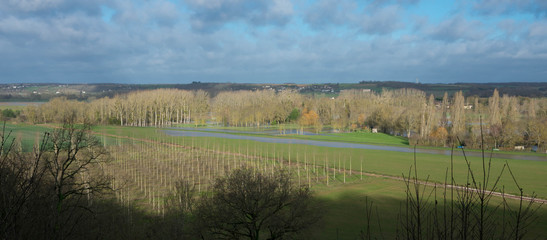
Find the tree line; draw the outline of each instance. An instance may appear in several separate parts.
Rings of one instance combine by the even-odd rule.
[[[160,90],[137,91],[108,98],[101,98],[83,102],[61,98],[56,98],[40,106],[27,106],[17,118],[33,123],[57,123],[68,114],[76,113],[78,121],[88,120],[96,124],[109,124],[127,126],[147,126],[162,127],[186,124],[202,125],[208,123],[220,124],[226,126],[249,126],[260,127],[268,125],[290,123],[297,124],[303,128],[311,128],[318,132],[327,127],[335,131],[369,131],[373,128],[384,133],[409,137],[411,144],[445,146],[454,143],[476,148],[480,147],[480,135],[483,130],[488,148],[504,148],[509,149],[519,145],[544,149],[544,145],[547,140],[547,99],[500,95],[496,89],[488,99],[475,96],[467,97],[460,91],[451,96],[446,93],[442,96],[427,95],[424,91],[413,89],[384,90],[380,92],[357,90],[344,90],[336,97],[303,95],[293,90],[224,91],[213,97],[201,90],[191,91],[172,89],[158,89]]]

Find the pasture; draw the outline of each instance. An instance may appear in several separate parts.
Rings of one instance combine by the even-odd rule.
[[[441,184],[452,174],[457,184],[464,184],[470,177],[467,170],[469,164],[478,183],[482,181],[482,158],[468,157],[468,162],[462,157],[431,154],[421,154],[376,150],[324,147],[296,144],[267,143],[247,140],[209,137],[178,137],[166,135],[161,129],[132,127],[96,126],[92,130],[110,152],[110,160],[105,163],[106,172],[115,177],[112,186],[121,205],[141,209],[152,214],[161,215],[165,214],[164,201],[179,179],[184,179],[195,184],[198,192],[207,192],[214,178],[224,175],[232,169],[244,166],[267,172],[279,167],[288,168],[297,183],[310,186],[325,209],[322,231],[318,239],[355,239],[366,226],[365,212],[367,201],[373,202],[374,210],[380,213],[371,224],[382,226],[381,234],[389,240],[397,230],[394,226],[401,205],[405,199],[405,183],[395,178],[409,175],[416,158],[419,179]],[[527,195],[537,194],[538,198],[547,199],[547,162],[509,159],[493,159],[485,165],[491,166],[489,187],[501,173],[497,189],[504,189],[506,193],[517,194],[518,190],[507,168],[507,164]],[[345,142],[376,143],[390,145],[405,145],[400,138],[378,134],[350,133],[337,136],[311,136],[291,135],[286,137],[320,139],[331,141],[338,138]],[[51,131],[52,125],[37,126],[17,124],[7,124],[5,129],[13,131],[12,136],[22,140],[23,150],[30,150],[43,131]],[[539,218],[530,228],[531,232],[541,236],[547,234],[542,227],[547,223],[547,213],[543,207],[538,213]],[[516,202],[510,200],[510,206],[516,206]],[[494,202],[500,201],[500,197],[494,197]],[[449,171],[452,164],[453,173]]]
[[[267,143],[245,140],[216,138],[212,137],[176,137],[164,135],[161,130],[152,128],[123,127],[96,127],[95,132],[124,137],[151,140],[161,142],[172,142],[185,146],[192,144],[200,148],[209,149],[223,148],[233,153],[244,154],[250,152],[254,154],[270,158],[279,158],[288,163],[296,163],[311,164],[318,167],[327,167],[345,170],[361,171],[361,165],[364,172],[380,174],[399,177],[408,172],[414,160],[414,153],[409,153],[377,150],[321,147],[297,144],[289,144]],[[547,169],[547,161],[536,161],[509,159],[498,159],[494,158],[490,161],[492,178],[502,171],[504,165],[508,165],[527,194],[535,193],[542,198],[547,198],[547,177],[543,174]],[[456,182],[465,182],[467,175],[467,163],[463,156],[454,156],[451,161],[451,156],[434,154],[416,153],[417,164],[420,171],[420,179],[427,179],[439,183],[444,182],[448,169],[452,163],[454,167],[454,175]],[[498,187],[505,187],[506,192],[514,194],[519,191],[505,167]],[[469,164],[474,172],[482,172],[482,159],[478,157],[468,157]]]

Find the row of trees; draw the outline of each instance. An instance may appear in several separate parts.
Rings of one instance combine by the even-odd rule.
[[[291,113],[296,108],[301,108],[304,97],[296,92],[289,90],[276,93],[274,90],[264,90],[262,91],[248,91],[226,92],[219,93],[216,97],[211,100],[212,110],[211,114],[217,121],[225,125],[236,126],[261,126],[266,124],[281,123],[289,122]]]
[[[259,126],[290,122],[297,123],[304,127],[312,127],[320,132],[325,125],[340,131],[352,131],[375,128],[384,133],[409,137],[413,143],[428,145],[445,145],[459,139],[469,146],[478,147],[481,128],[485,133],[489,147],[503,147],[510,148],[516,145],[523,145],[543,147],[547,138],[547,98],[525,98],[505,95],[500,97],[496,89],[490,98],[467,97],[460,91],[451,96],[445,93],[443,97],[431,95],[427,96],[424,92],[412,89],[384,90],[380,93],[368,92],[357,90],[342,91],[337,98],[306,96],[290,90],[277,92],[273,90],[222,92],[211,98],[205,91],[190,91],[166,89],[147,91],[139,91],[110,98],[103,98],[88,102],[79,102],[58,98],[40,106],[28,106],[19,117],[34,123],[60,122],[66,115],[75,113],[79,121],[87,120],[99,124],[115,124],[127,126],[170,126],[183,123],[203,124],[209,121],[230,126]]]
[[[171,89],[159,89],[161,90],[130,92],[132,93],[117,96],[113,98],[102,98],[87,102],[80,102],[63,98],[55,98],[39,107],[35,106],[28,106],[25,110],[25,116],[27,120],[33,123],[51,123],[60,122],[69,115],[76,114],[77,121],[81,122],[89,120],[96,124],[115,124],[125,126],[152,126],[161,127],[181,123],[199,122],[203,123],[208,117],[210,109],[208,93],[201,91],[187,91]]]

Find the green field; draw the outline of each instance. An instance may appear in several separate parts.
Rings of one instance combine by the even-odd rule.
[[[322,147],[306,145],[256,142],[257,141],[203,137],[174,137],[165,135],[161,129],[151,128],[104,126],[97,126],[92,129],[104,142],[105,146],[122,147],[125,143],[133,145],[137,142],[154,142],[159,145],[133,154],[131,148],[124,149],[127,153],[120,152],[117,157],[135,157],[140,160],[148,156],[157,159],[177,158],[177,156],[203,156],[204,159],[217,160],[228,154],[227,163],[243,161],[239,155],[268,157],[262,160],[250,163],[267,168],[266,164],[276,164],[300,163],[312,170],[298,168],[299,182],[313,181],[313,189],[325,208],[325,214],[320,239],[354,239],[358,237],[359,231],[364,229],[365,221],[364,213],[366,196],[375,203],[379,211],[388,214],[381,214],[382,231],[386,239],[391,239],[395,230],[393,226],[400,205],[404,200],[404,182],[380,177],[365,177],[361,181],[360,171],[391,176],[407,175],[414,162],[414,153],[408,153],[377,150],[338,148]],[[535,192],[540,198],[547,199],[547,162],[518,160],[492,159],[491,185],[506,163],[510,166],[520,185],[528,196]],[[416,160],[419,178],[439,183],[444,181],[451,163],[450,156],[430,154],[416,154]],[[332,141],[336,139],[346,142],[372,143],[405,146],[404,139],[380,134],[358,133],[345,133],[326,136],[311,136],[293,135],[285,137]],[[17,125],[8,124],[6,129],[14,131],[12,136],[19,136],[23,141],[23,149],[29,149],[41,132],[52,129],[47,126]],[[464,184],[467,178],[467,166],[463,157],[454,157],[452,162],[454,167],[454,177],[457,183]],[[498,188],[504,187],[506,192],[516,194],[518,190],[506,168],[499,182]],[[482,180],[482,159],[470,156],[469,161],[478,181]],[[541,227],[547,224],[547,212],[543,209],[538,213],[540,227],[535,226],[531,228],[534,233],[547,234]],[[169,161],[160,161],[151,164],[151,169],[166,169],[177,164]],[[161,144],[174,144],[190,147],[183,150],[160,149]],[[112,172],[122,171],[122,167],[127,165],[126,160],[118,161]],[[329,169],[326,177],[324,170],[326,165]],[[147,199],[139,199],[141,203]],[[330,179],[329,186],[325,184]]]
[[[21,111],[26,107],[24,106],[18,106],[8,105],[4,105],[0,104],[0,111],[6,109],[10,109],[14,111]]]
[[[315,189],[317,197],[324,205],[325,217],[321,227],[321,235],[316,238],[321,239],[357,239],[361,231],[365,231],[367,222],[366,215],[366,202],[372,203],[372,215],[370,223],[371,235],[377,239],[395,239],[395,234],[398,229],[395,224],[398,220],[398,213],[405,203],[405,186],[403,182],[390,179],[369,177],[346,184],[339,184],[332,186],[317,186]],[[537,214],[538,218],[533,221],[529,227],[529,233],[524,239],[542,239],[547,233],[547,229],[543,226],[547,226],[547,209],[543,206],[538,210]],[[513,207],[518,206],[518,202],[514,200],[509,200],[509,204]],[[494,216],[499,219],[502,219],[503,215],[502,211],[498,211]],[[494,198],[492,202],[494,206],[500,203],[500,198]],[[439,190],[437,199],[441,202],[442,198]],[[435,198],[432,196],[428,204],[433,204]],[[429,187],[426,192],[430,191],[434,188]]]
[[[325,162],[329,167],[343,169],[361,170],[361,164],[365,172],[397,176],[408,174],[409,169],[413,162],[414,154],[410,153],[377,150],[333,148],[294,144],[266,143],[247,140],[227,139],[208,137],[174,137],[163,134],[160,129],[152,128],[102,126],[93,128],[95,132],[118,136],[125,136],[133,138],[181,144],[186,146],[191,145],[212,149],[223,148],[236,153],[251,153],[274,158],[282,158],[286,161],[313,163],[314,159],[317,166],[324,166]],[[517,176],[518,182],[528,194],[536,193],[539,197],[547,199],[547,177],[544,173],[547,169],[547,162],[507,159],[492,159],[492,176],[500,172],[506,163],[510,166],[513,173]],[[451,162],[451,156],[420,153],[416,155],[421,179],[428,179],[439,183],[443,182]],[[38,133],[49,129],[43,126],[21,125],[15,125],[7,124],[7,130],[15,130],[11,137],[20,136],[23,140],[23,149],[30,149],[32,145],[40,135]],[[456,155],[453,160],[455,178],[457,183],[462,183],[466,181],[467,166],[464,158]],[[505,186],[506,192],[515,194],[519,192],[508,173],[505,169],[499,186]],[[468,157],[472,169],[477,173],[482,171],[482,160],[477,157]],[[378,136],[380,142],[384,136],[373,134],[368,136]],[[109,136],[106,141],[114,141]]]
[[[408,139],[404,138],[405,137],[394,136],[382,133],[355,132],[348,133],[334,133],[323,135],[294,135],[296,134],[281,136],[287,138],[305,139],[309,140],[328,141],[342,142],[353,143],[369,144],[378,145],[385,145],[407,147],[409,146]]]
[[[313,135],[291,134],[282,134],[284,130],[301,130],[297,125],[279,125],[272,127],[265,128],[247,127],[217,127],[195,128],[191,130],[180,130],[183,131],[198,131],[211,132],[224,133],[238,135],[259,136],[263,137],[281,138],[300,139],[322,141],[329,141],[353,143],[380,145],[385,145],[407,147],[409,146],[407,138],[381,133],[360,132],[338,133],[328,133]],[[232,132],[220,131],[222,130],[240,131],[242,132]],[[311,132],[313,129],[305,129],[305,131]],[[271,130],[280,131],[272,134]],[[194,126],[180,125],[186,127],[192,127]],[[217,128],[219,131],[215,131]]]
[[[174,137],[163,134],[160,129],[148,128],[106,126],[108,127],[96,127],[93,131],[120,136],[128,136],[132,138],[141,138],[165,142],[173,142],[183,145],[191,145],[214,149],[221,147],[237,153],[255,153],[272,158],[280,157],[287,161],[292,161],[312,163],[314,158],[317,165],[324,166],[326,161],[329,167],[351,169],[357,171],[361,170],[361,162],[363,166],[363,171],[394,176],[401,176],[408,173],[409,169],[413,162],[414,154],[410,153],[377,150],[342,148],[333,148],[294,144],[266,143],[247,140],[228,139],[209,137]],[[547,169],[547,162],[507,159],[492,159],[492,176],[500,172],[504,165],[508,164],[527,194],[537,193],[539,197],[547,199],[547,175],[543,174]],[[439,183],[443,182],[451,162],[451,156],[420,153],[416,155],[421,179],[429,179]],[[464,158],[456,155],[453,159],[455,181],[463,184],[467,176],[467,166]],[[519,192],[507,170],[505,170],[499,186],[505,186],[506,192],[511,193]],[[482,159],[477,157],[467,157],[474,172],[482,172]],[[379,141],[383,141],[383,135],[372,134],[368,136],[378,136]]]
[[[41,126],[32,125],[24,124],[10,124],[6,123],[5,128],[5,134],[10,136],[7,140],[11,142],[14,138],[20,140],[20,145],[23,151],[31,151],[35,143],[39,141],[44,137],[43,133],[47,131],[51,131],[51,129],[47,127]],[[0,123],[0,132],[2,131],[3,123]]]

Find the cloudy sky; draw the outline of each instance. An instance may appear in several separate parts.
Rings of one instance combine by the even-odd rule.
[[[398,0],[161,0],[0,0],[0,83],[35,82],[86,83],[116,82],[123,83],[188,83],[193,81],[212,82],[266,82],[270,83],[355,82],[365,80],[390,81],[417,81],[431,83],[477,82],[547,82],[547,0],[484,0],[480,1]]]

